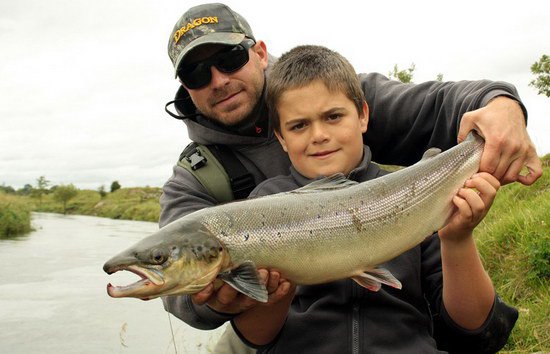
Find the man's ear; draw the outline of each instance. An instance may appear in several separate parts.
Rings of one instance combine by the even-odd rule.
[[[261,40],[258,40],[254,46],[252,48],[253,51],[258,55],[260,63],[262,67],[262,69],[266,70],[268,63],[268,53],[267,51],[265,42]]]
[[[274,131],[274,132],[282,147],[285,152],[288,152],[285,140],[284,139],[280,133],[276,131]]]
[[[362,133],[365,133],[367,131],[369,118],[369,108],[366,102],[367,101],[363,101],[363,109],[362,113],[359,118],[360,119],[361,129]]]

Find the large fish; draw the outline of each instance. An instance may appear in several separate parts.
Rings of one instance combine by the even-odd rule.
[[[454,208],[452,198],[463,185],[478,170],[484,142],[477,134],[471,134],[466,141],[442,153],[437,149],[428,149],[421,161],[412,166],[374,180],[361,183],[352,182],[339,175],[316,181],[295,191],[221,205],[200,210],[175,221],[106,262],[103,269],[109,274],[121,270],[128,270],[141,276],[142,280],[127,286],[107,286],[108,294],[113,297],[135,297],[148,300],[159,296],[196,293],[218,277],[239,291],[261,302],[267,302],[267,291],[258,279],[256,268],[278,269],[282,277],[296,284],[318,284],[346,278],[351,278],[364,287],[376,292],[383,283],[400,289],[401,285],[388,271],[377,266],[405,252],[445,225]]]

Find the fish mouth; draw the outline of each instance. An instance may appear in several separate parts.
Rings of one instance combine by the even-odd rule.
[[[129,271],[141,277],[140,280],[131,284],[123,286],[115,286],[110,283],[107,286],[107,291],[108,295],[114,298],[129,297],[136,297],[145,300],[151,299],[157,297],[160,290],[165,284],[162,274],[153,269],[144,268],[135,265],[124,267],[118,267],[109,271],[109,274],[124,270]]]

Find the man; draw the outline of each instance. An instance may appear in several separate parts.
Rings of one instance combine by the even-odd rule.
[[[233,152],[253,177],[256,184],[270,177],[288,173],[290,162],[277,141],[269,124],[263,94],[270,67],[275,59],[268,54],[265,42],[255,39],[246,19],[222,4],[204,4],[189,9],[176,24],[169,41],[168,50],[178,78],[183,83],[176,96],[175,107],[186,124],[190,139],[201,144],[218,144]],[[505,83],[485,81],[446,83],[432,82],[416,85],[407,85],[391,81],[379,74],[360,74],[361,84],[370,108],[369,127],[364,139],[373,149],[373,160],[383,163],[398,164],[410,164],[416,162],[427,148],[435,146],[445,149],[464,139],[471,129],[476,129],[486,140],[486,146],[480,169],[495,176],[504,184],[516,181],[529,185],[540,177],[542,169],[540,161],[525,129],[525,111],[513,86]],[[206,329],[214,328],[254,305],[253,301],[225,285],[216,291],[211,284],[195,296],[168,297],[163,300],[167,310],[194,327]],[[173,175],[164,186],[161,201],[161,226],[199,209],[219,203],[192,174],[180,166],[175,166]],[[528,166],[529,174],[525,176],[518,175],[523,166]],[[268,280],[267,271],[261,271],[262,276]]]

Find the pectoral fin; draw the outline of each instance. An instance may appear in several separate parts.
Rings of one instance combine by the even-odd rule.
[[[375,268],[358,275],[351,278],[361,286],[371,291],[375,292],[380,290],[382,284],[384,284],[398,289],[402,289],[402,284],[387,270],[383,268]]]
[[[268,293],[265,285],[261,283],[257,273],[255,263],[248,261],[241,264],[237,267],[229,271],[218,274],[218,277],[238,291],[260,302],[266,303],[268,300]]]

